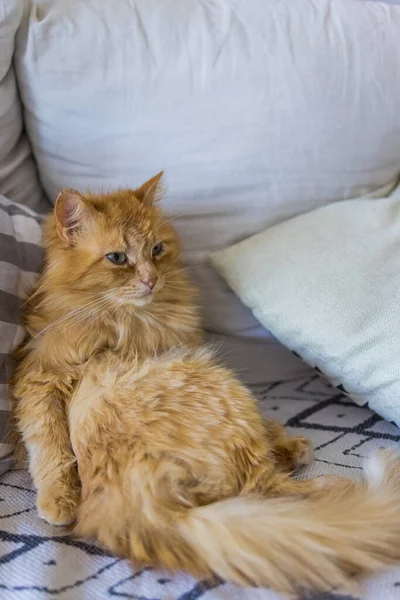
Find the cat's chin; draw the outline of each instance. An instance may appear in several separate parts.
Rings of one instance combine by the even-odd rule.
[[[154,297],[153,294],[148,294],[146,295],[141,297],[135,298],[131,300],[130,304],[134,306],[141,307],[145,306],[151,303],[152,302]]]

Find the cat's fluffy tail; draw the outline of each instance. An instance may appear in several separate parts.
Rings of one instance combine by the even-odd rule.
[[[274,498],[270,499],[239,497],[192,509],[178,524],[180,534],[196,556],[221,578],[242,584],[273,587],[284,592],[292,592],[301,588],[324,590],[334,587],[351,588],[355,575],[365,575],[389,566],[400,559],[400,466],[398,454],[386,449],[374,455],[366,462],[362,483],[322,492],[314,498]]]
[[[194,508],[189,507],[169,486],[156,485],[154,477],[145,465],[125,480],[125,484],[100,486],[81,504],[76,531],[79,535],[95,538],[116,554],[146,563],[174,569],[183,569],[203,577],[214,573],[224,579],[246,585],[269,586],[283,592],[296,592],[301,589],[327,590],[333,588],[354,589],[354,575],[363,576],[385,568],[400,560],[400,457],[395,451],[385,450],[374,455],[366,462],[361,483],[354,484],[344,479],[307,497],[266,498],[241,496]],[[166,467],[165,481],[169,472]]]

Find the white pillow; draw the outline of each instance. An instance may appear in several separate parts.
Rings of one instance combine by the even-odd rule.
[[[35,209],[43,206],[43,193],[40,186],[27,138],[23,130],[23,121],[15,74],[13,66],[13,55],[15,43],[15,36],[19,26],[22,14],[22,0],[0,0],[0,193],[15,201]]]
[[[54,200],[61,187],[109,189],[118,185],[135,186],[165,168],[168,191],[164,205],[179,230],[185,249],[184,260],[195,267],[191,271],[203,290],[204,319],[207,330],[253,339],[266,333],[206,263],[208,252],[226,247],[272,224],[328,203],[377,189],[394,178],[400,164],[400,7],[350,0],[73,0],[31,0],[24,3],[26,11],[17,38],[15,62],[27,126],[43,184],[49,197]]]
[[[211,257],[213,263],[229,284],[256,316],[279,340],[311,365],[317,367],[360,404],[367,404],[380,415],[400,426],[400,187],[392,195],[383,199],[355,199],[332,204],[273,227]]]

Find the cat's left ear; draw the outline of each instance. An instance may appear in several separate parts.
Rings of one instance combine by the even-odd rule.
[[[83,226],[89,222],[92,211],[90,206],[89,206],[80,192],[72,189],[62,189],[55,202],[54,212],[57,232],[60,238],[70,243],[75,234],[82,229]]]
[[[143,203],[149,205],[151,205],[160,200],[163,194],[164,190],[162,179],[164,172],[162,171],[152,178],[147,181],[140,187],[134,190],[135,197]]]

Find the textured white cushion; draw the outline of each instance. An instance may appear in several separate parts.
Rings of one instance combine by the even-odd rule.
[[[400,187],[386,199],[355,199],[326,206],[268,229],[228,249],[212,255],[212,262],[258,319],[284,344],[329,377],[359,404],[366,404],[382,416],[400,426]]]
[[[0,0],[0,194],[4,194],[14,201],[22,203],[33,208],[37,208],[41,202],[43,194],[37,176],[27,139],[23,131],[23,123],[14,70],[12,64],[15,36],[17,30],[19,26],[22,13],[22,2],[18,0]]]
[[[400,166],[400,7],[350,0],[181,0],[38,0],[26,3],[26,13],[17,41],[16,64],[28,131],[47,194],[53,200],[61,186],[108,189],[117,185],[135,185],[165,168],[168,192],[164,205],[181,233],[186,251],[185,260],[198,266],[192,271],[204,290],[205,322],[207,329],[255,338],[266,334],[250,314],[205,263],[206,255],[257,232],[271,224],[329,202],[377,189],[394,177]]]

